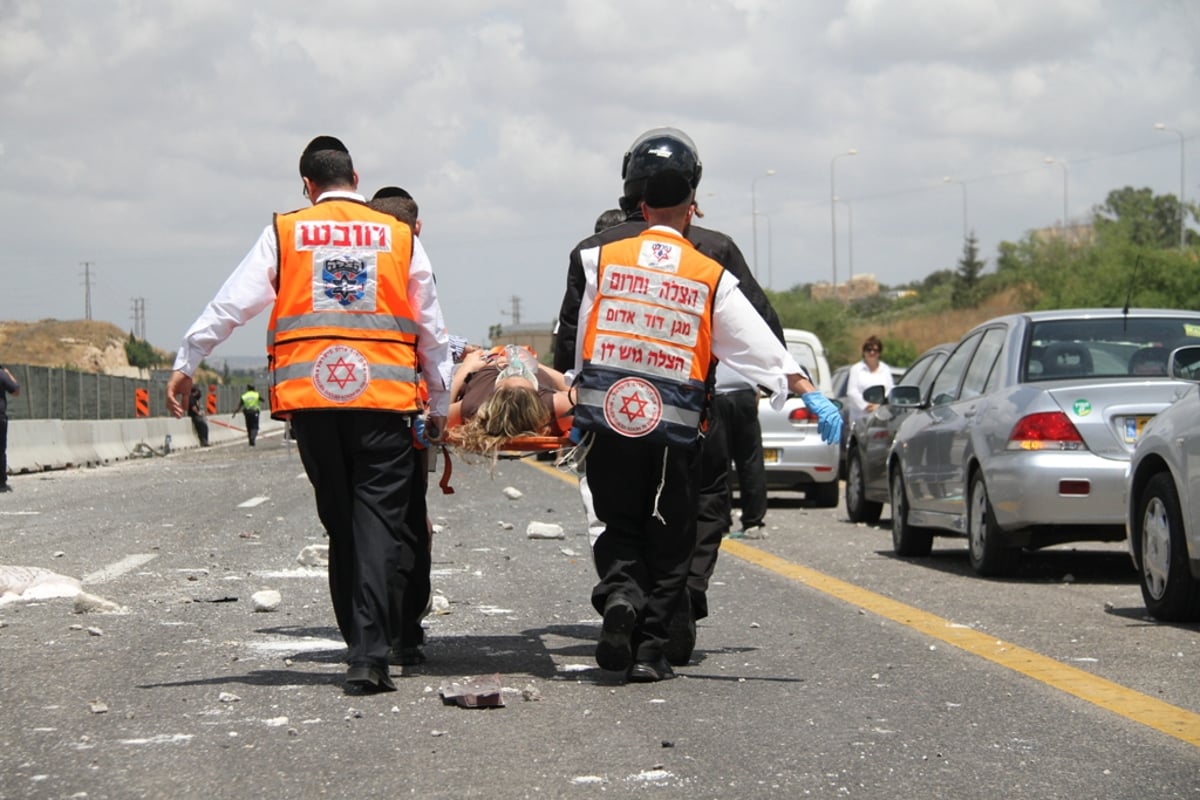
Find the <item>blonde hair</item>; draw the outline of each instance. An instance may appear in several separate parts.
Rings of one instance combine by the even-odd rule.
[[[450,432],[451,442],[469,451],[486,454],[495,455],[506,441],[523,436],[537,436],[546,435],[552,414],[542,403],[537,391],[532,386],[501,386],[481,405],[475,415]]]

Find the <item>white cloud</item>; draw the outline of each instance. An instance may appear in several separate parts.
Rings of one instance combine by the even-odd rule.
[[[359,0],[308,8],[280,1],[166,0],[157,3],[17,0],[0,9],[0,216],[10,233],[1,268],[24,277],[0,294],[0,319],[77,318],[84,308],[80,261],[93,261],[95,315],[128,326],[132,297],[145,297],[150,341],[170,349],[276,212],[301,206],[298,151],[316,133],[337,134],[351,147],[366,193],[386,184],[402,184],[417,196],[450,327],[479,339],[519,297],[523,322],[555,317],[569,250],[620,193],[620,155],[641,130],[664,124],[681,127],[697,141],[706,168],[700,194],[708,225],[727,231],[751,256],[750,182],[770,167],[777,175],[757,184],[757,206],[771,221],[758,226],[759,275],[779,288],[830,276],[830,159],[851,146],[860,154],[837,162],[837,193],[853,205],[853,269],[895,284],[952,266],[961,251],[962,188],[941,182],[946,174],[966,182],[970,220],[986,256],[1031,228],[1055,223],[1062,213],[1062,171],[1041,162],[1048,155],[1067,160],[1071,216],[1082,216],[1111,189],[1129,185],[1178,192],[1178,139],[1151,129],[1160,120],[1194,138],[1200,131],[1197,6],[1181,0],[1150,5],[1113,0],[945,0],[802,2],[779,0],[695,0],[665,5],[625,0],[531,5],[517,2],[393,3]],[[221,348],[225,354],[261,353],[266,315]],[[840,219],[839,272],[850,268],[849,219]],[[1187,193],[1200,197],[1194,170]]]

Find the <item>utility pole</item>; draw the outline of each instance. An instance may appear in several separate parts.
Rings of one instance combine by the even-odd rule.
[[[513,325],[520,325],[520,306],[521,302],[520,297],[515,295],[510,298],[511,304],[511,311],[501,311],[501,315],[510,316]]]
[[[134,337],[145,341],[145,298],[132,298],[133,306],[132,312],[133,326]]]
[[[84,268],[85,304],[85,319],[89,321],[93,319],[92,313],[91,296],[91,290],[92,286],[91,277],[91,268],[94,262],[85,261],[80,263]]]

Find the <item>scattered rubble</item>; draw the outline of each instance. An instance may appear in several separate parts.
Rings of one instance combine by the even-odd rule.
[[[526,530],[526,534],[529,539],[565,539],[565,534],[561,525],[554,523],[546,523],[533,521],[528,524]]]
[[[500,675],[496,673],[488,676],[474,676],[440,687],[439,692],[445,705],[457,705],[464,708],[483,708],[504,707]]]
[[[254,593],[251,597],[252,605],[254,612],[272,612],[278,609],[282,600],[280,592],[273,590],[262,590]]]

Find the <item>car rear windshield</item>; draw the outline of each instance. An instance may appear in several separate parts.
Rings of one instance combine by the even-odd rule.
[[[818,363],[816,353],[812,347],[806,343],[797,341],[790,341],[786,343],[788,350],[799,364],[807,370],[815,382],[819,385],[823,377],[819,373]]]
[[[1048,380],[1087,376],[1102,377],[1143,377],[1166,376],[1168,356],[1172,349],[1187,344],[1200,344],[1200,317],[1143,317],[1131,316],[1126,318],[1059,320],[1036,322],[1031,327],[1023,361],[1024,379],[1029,381]]]

